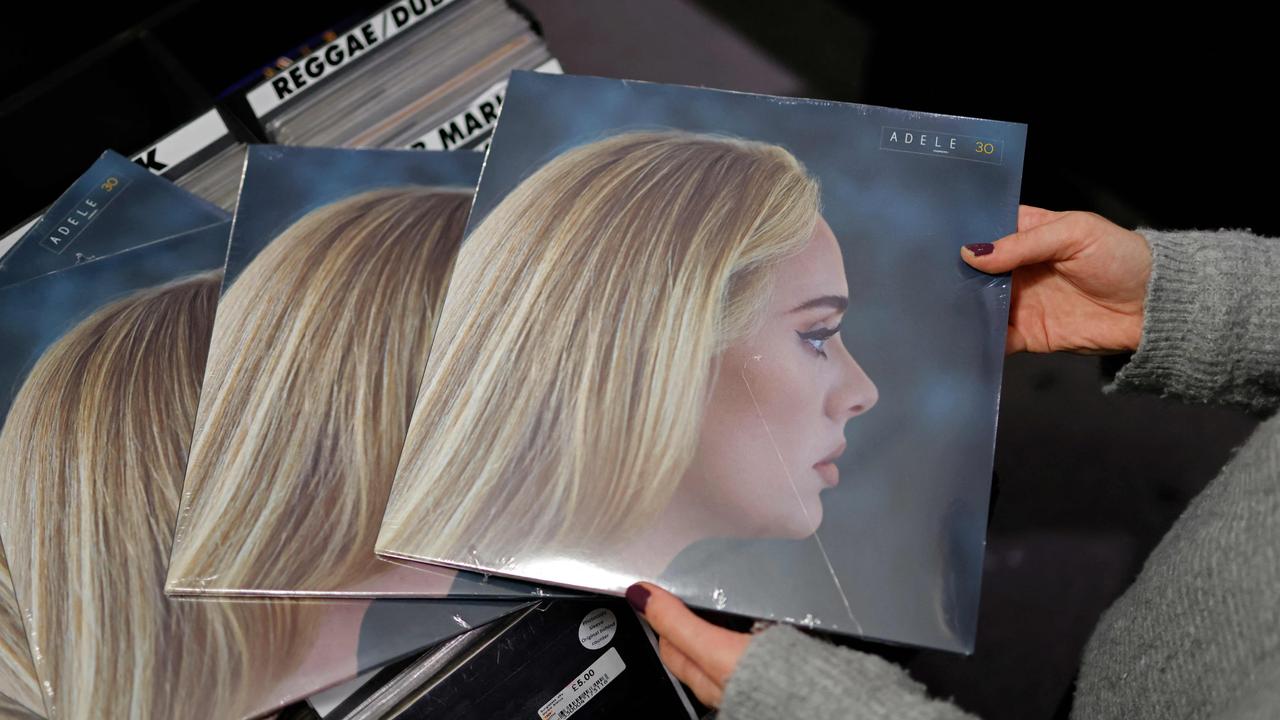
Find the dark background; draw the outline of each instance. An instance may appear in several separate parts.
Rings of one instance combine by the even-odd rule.
[[[821,0],[774,3],[757,0],[525,0],[566,71],[822,98],[1021,122],[1029,126],[1022,201],[1047,208],[1093,210],[1127,227],[1198,228],[1244,227],[1264,235],[1278,235],[1269,171],[1280,154],[1261,108],[1274,85],[1265,20],[1210,6],[1127,17],[1115,6],[1019,16],[978,6],[903,9]],[[1063,709],[1085,639],[1101,611],[1130,583],[1152,546],[1255,424],[1229,408],[1188,407],[1155,398],[1102,396],[1098,358],[1020,355],[1007,360],[996,454],[999,494],[990,528],[976,652],[969,658],[934,652],[887,651],[935,692],[986,718],[1046,718]],[[107,145],[130,154],[192,117],[224,89],[307,39],[382,6],[365,0],[274,4],[241,0],[152,1],[78,6],[49,2],[7,11],[6,51],[0,61],[0,129],[5,140],[0,176],[5,192],[0,225],[13,226],[54,199]]]

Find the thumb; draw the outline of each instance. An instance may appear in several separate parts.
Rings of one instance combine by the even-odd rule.
[[[750,636],[725,629],[704,620],[695,614],[678,598],[653,584],[645,582],[632,585],[626,592],[627,601],[650,623],[656,633],[691,660],[716,682],[724,685],[732,673],[741,654],[750,640]]]
[[[961,250],[962,259],[977,270],[992,274],[1009,272],[1019,267],[1052,261],[1066,260],[1073,256],[1079,248],[1080,237],[1074,225],[1063,217],[1006,236],[992,243],[976,243],[963,246]]]

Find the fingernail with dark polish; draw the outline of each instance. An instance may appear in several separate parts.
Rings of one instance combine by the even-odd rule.
[[[645,588],[638,584],[632,584],[626,591],[625,596],[630,605],[634,608],[636,612],[643,614],[648,600],[650,596],[650,592]]]
[[[975,243],[964,245],[964,247],[972,252],[976,256],[982,256],[990,254],[994,251],[994,243]]]

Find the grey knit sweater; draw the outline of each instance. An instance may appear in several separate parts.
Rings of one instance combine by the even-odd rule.
[[[1146,314],[1139,348],[1103,392],[1149,392],[1190,402],[1231,404],[1267,417],[1209,485],[1196,497],[1151,555],[1133,586],[1104,614],[1084,652],[1071,717],[1083,720],[1118,718],[1245,720],[1280,718],[1280,416],[1274,413],[1280,402],[1280,239],[1261,238],[1240,230],[1167,232],[1138,228],[1153,249],[1153,272],[1147,289]],[[789,626],[777,625],[754,638],[726,688],[719,717],[723,720],[895,718],[905,720],[972,718],[951,703],[933,699],[901,669],[874,656],[832,646]]]

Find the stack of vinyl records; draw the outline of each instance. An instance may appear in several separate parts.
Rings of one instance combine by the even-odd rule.
[[[234,210],[239,188],[239,174],[244,161],[246,143],[237,140],[216,108],[207,112],[134,156],[134,161],[172,181],[180,187],[229,211]]]
[[[281,61],[284,66],[243,95],[250,113],[238,117],[231,102],[209,109],[148,146],[129,155],[135,162],[226,210],[234,210],[247,143],[266,141],[284,144],[341,147],[375,147],[443,150],[484,150],[498,117],[509,73],[520,68],[556,74],[563,71],[523,11],[505,0],[404,0],[391,4],[339,34],[325,46]],[[41,216],[44,210],[0,238],[0,259]]]
[[[216,106],[130,158],[107,149],[36,219],[0,243],[0,711],[47,717],[374,718],[695,718],[698,711],[659,659],[641,581],[662,586],[693,608],[829,633],[962,652],[973,650],[1010,284],[959,264],[956,246],[1015,231],[1027,127],[1012,122],[562,74],[525,16],[502,0],[400,0],[287,62],[239,100]]]
[[[406,3],[393,4],[248,93],[247,98],[272,142],[295,145],[437,149],[482,148],[496,121],[508,74],[516,68],[560,73],[560,67],[525,17],[503,0],[457,0],[439,5],[423,3],[424,14],[418,17]]]
[[[473,718],[567,717],[573,705],[588,710],[583,716],[609,718],[653,717],[672,718],[700,716],[707,710],[683,693],[651,649],[653,636],[622,599],[599,597],[591,601],[545,601],[451,639],[418,656],[391,663],[352,682],[309,698],[310,708],[324,720],[372,720],[377,717],[404,720],[461,720]],[[633,707],[633,700],[644,697],[643,708]],[[582,643],[582,636],[598,638]]]

